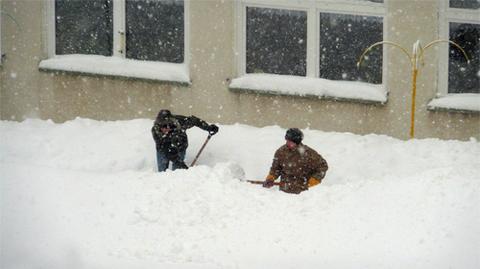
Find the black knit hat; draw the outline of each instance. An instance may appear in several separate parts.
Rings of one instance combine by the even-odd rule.
[[[303,138],[303,134],[301,130],[297,128],[292,128],[288,129],[285,135],[285,139],[293,142],[298,145],[299,144],[302,142]]]
[[[171,110],[163,109],[161,110],[160,110],[157,116],[157,119],[165,119],[171,116],[172,115],[170,111]]]

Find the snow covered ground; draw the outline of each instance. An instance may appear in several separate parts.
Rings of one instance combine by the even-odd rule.
[[[222,125],[219,133],[213,137],[195,167],[187,170],[155,172],[154,146],[150,133],[152,121],[147,119],[108,122],[78,119],[62,124],[55,124],[49,121],[0,122],[0,213],[0,269],[35,268],[61,269],[162,268],[184,269],[197,268],[297,268],[411,268],[428,269],[451,268],[472,269],[480,267],[480,143],[473,139],[466,142],[431,139],[404,141],[381,135],[360,135],[305,130],[305,143],[319,151],[328,161],[330,169],[321,185],[299,195],[292,195],[242,182],[242,168],[247,179],[263,179],[267,174],[274,151],[282,144],[285,130],[277,126],[259,128],[243,125]],[[207,135],[204,131],[194,128],[189,131],[190,145],[187,155],[187,163],[191,162]]]

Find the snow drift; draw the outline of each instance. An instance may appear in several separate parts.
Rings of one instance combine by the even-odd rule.
[[[277,126],[259,128],[243,125],[220,125],[220,132],[212,138],[195,167],[162,173],[155,172],[154,146],[150,133],[151,119],[105,122],[77,118],[60,125],[50,121],[28,120],[21,123],[0,121],[0,159],[1,235],[0,268],[229,268],[473,268],[478,268],[480,248],[480,144],[473,139],[467,142],[432,139],[403,141],[380,135],[360,135],[305,130],[305,143],[318,151],[328,161],[330,168],[323,183],[300,195],[292,195],[242,182],[242,178],[263,179],[268,171],[274,151],[282,144],[285,130]],[[207,135],[203,130],[189,129],[190,146],[187,153],[187,163],[191,162]]]

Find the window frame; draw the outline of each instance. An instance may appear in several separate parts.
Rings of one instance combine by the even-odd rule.
[[[185,72],[185,74],[167,74],[163,77],[159,74],[158,78],[152,77],[151,74],[143,76],[140,72],[129,72],[125,75],[112,72],[111,76],[123,76],[150,80],[171,81],[190,84],[190,75],[188,69],[190,61],[189,56],[190,40],[189,42],[190,32],[190,18],[189,14],[190,0],[184,0],[184,59],[183,63],[173,63],[157,61],[149,61],[132,59],[126,58],[126,0],[112,0],[113,6],[113,37],[112,56],[105,56],[81,54],[87,61],[90,56],[93,65],[99,58],[97,57],[104,57],[106,61],[113,60],[111,65],[118,65],[119,62],[124,63],[127,68],[135,66],[136,67],[144,65],[152,68],[157,64],[163,72],[171,66],[172,72]],[[56,69],[62,71],[61,62],[64,57],[67,61],[70,55],[56,55],[56,47],[55,8],[55,0],[46,0],[46,45],[45,43],[47,59],[42,62],[47,62],[51,59],[56,61],[58,68],[42,67],[42,63],[40,64],[40,68],[45,70]],[[81,71],[69,70],[62,70],[83,73],[99,74],[94,70],[85,72],[84,70],[89,68],[86,66],[82,66]],[[103,72],[100,75],[110,75]],[[177,77],[184,77],[179,79]]]
[[[2,6],[2,0],[0,0],[0,66],[2,66],[3,62],[4,54],[3,56],[2,45],[2,37],[3,33],[2,28],[2,20],[3,16],[2,15],[3,11]]]
[[[306,78],[316,78],[320,79],[319,68],[320,28],[320,13],[330,13],[350,15],[373,16],[382,18],[383,30],[383,40],[388,40],[387,33],[386,13],[388,0],[383,3],[363,2],[358,2],[354,0],[318,0],[314,1],[302,0],[295,1],[281,0],[238,0],[235,5],[236,43],[236,75],[239,77],[246,75],[246,15],[246,8],[251,7],[295,10],[307,12],[307,38],[306,61],[307,65],[306,70]],[[382,85],[385,85],[386,78],[387,56],[387,50],[383,48],[382,63]]]
[[[449,0],[440,1],[439,24],[439,38],[443,40],[449,40],[450,36],[450,29],[449,25],[451,22],[455,23],[459,23],[480,24],[480,10],[453,8],[449,8]],[[438,85],[436,97],[438,98],[450,95],[457,95],[462,93],[448,93],[449,55],[449,45],[445,45],[440,47],[438,51],[439,55]],[[480,93],[469,93],[473,95],[480,97]]]

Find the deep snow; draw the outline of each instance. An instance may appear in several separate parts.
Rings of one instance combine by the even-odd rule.
[[[243,125],[221,125],[219,133],[213,137],[194,168],[155,173],[154,145],[150,133],[152,121],[147,119],[107,122],[77,119],[63,124],[55,124],[50,121],[28,120],[21,123],[0,121],[0,176],[1,217],[0,269],[25,268],[126,268],[330,268],[414,268],[425,269],[454,268],[471,269],[480,267],[480,143],[472,139],[466,142],[431,139],[404,141],[381,135],[361,135],[305,130],[305,143],[320,152],[331,166],[322,184],[299,195],[292,195],[240,181],[243,170],[247,179],[263,179],[267,174],[274,151],[282,144],[285,130],[277,126],[259,128]],[[206,133],[198,128],[189,129],[190,143],[186,161],[190,163],[206,137]]]

